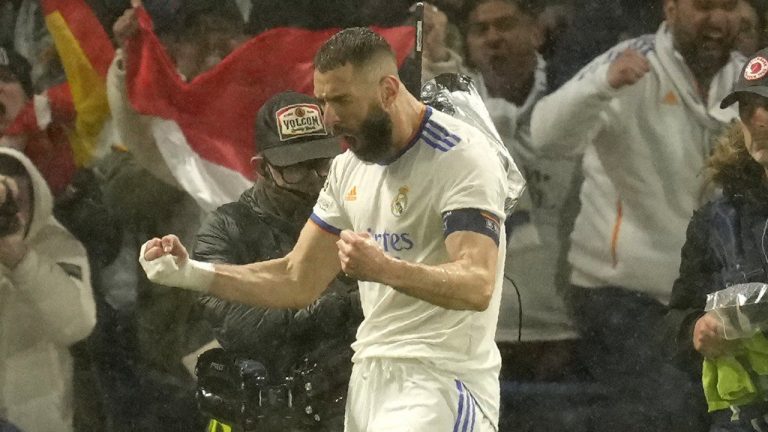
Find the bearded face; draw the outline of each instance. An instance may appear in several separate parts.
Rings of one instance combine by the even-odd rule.
[[[378,68],[371,77],[371,71],[360,70],[349,64],[324,72],[315,71],[314,78],[315,94],[324,110],[324,121],[327,127],[331,128],[335,136],[343,138],[352,152],[362,161],[368,163],[381,162],[393,154],[393,120],[383,105],[382,94],[384,80],[378,76]]]
[[[392,148],[392,134],[393,124],[390,116],[377,103],[370,106],[368,113],[361,123],[359,127],[353,130],[338,126],[334,127],[334,134],[344,137],[350,149],[362,162],[373,163],[381,161],[387,157],[390,153]]]
[[[690,68],[695,72],[701,72],[706,75],[712,76],[728,62],[731,51],[734,47],[739,27],[738,0],[713,0],[704,5],[701,1],[691,0],[668,0],[666,9],[668,22],[674,38],[675,47],[683,57]]]

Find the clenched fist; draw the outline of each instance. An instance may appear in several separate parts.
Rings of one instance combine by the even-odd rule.
[[[211,284],[215,276],[215,269],[213,264],[191,260],[186,249],[177,236],[173,235],[167,235],[161,238],[154,238],[146,242],[141,248],[139,260],[149,280],[162,285],[177,287],[195,291],[205,292]]]
[[[625,86],[637,83],[644,75],[650,71],[650,63],[646,57],[634,49],[626,49],[612,62],[608,69],[607,76],[609,85],[615,89],[619,89]]]
[[[379,281],[379,274],[384,268],[390,258],[384,252],[368,233],[356,233],[349,230],[345,230],[340,233],[340,238],[337,242],[338,252],[342,270],[344,273],[353,278],[364,281]]]

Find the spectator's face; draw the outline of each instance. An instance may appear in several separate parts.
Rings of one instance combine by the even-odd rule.
[[[0,136],[10,126],[15,118],[21,110],[28,100],[28,98],[21,85],[13,74],[4,68],[0,67]]]
[[[720,69],[728,60],[738,32],[739,20],[737,8],[739,0],[666,0],[665,7],[666,18],[673,34],[675,46],[689,65],[699,70],[706,70],[713,73]]]
[[[283,167],[279,167],[268,164],[273,179],[278,186],[296,191],[304,194],[314,199],[319,195],[329,171],[332,159],[325,158],[323,159],[314,159]]]
[[[323,73],[315,72],[314,79],[315,95],[324,107],[324,123],[333,131],[334,135],[343,137],[348,146],[359,159],[365,162],[377,162],[383,160],[389,154],[392,147],[392,121],[390,115],[382,108],[378,82],[372,82],[370,77],[376,74],[356,73],[352,65],[348,64],[342,67]]]
[[[229,54],[246,40],[243,34],[237,30],[236,26],[219,17],[210,16],[200,18],[193,28],[182,34],[181,39],[173,45],[171,50],[179,72],[189,80],[215,66]]]
[[[200,42],[203,45],[202,49],[205,56],[205,62],[204,67],[207,69],[216,65],[246,40],[245,36],[241,33],[235,30],[224,20],[211,20],[215,22],[207,24],[204,36]]]
[[[501,0],[492,0],[478,5],[469,15],[466,39],[466,43],[470,62],[484,74],[490,73],[502,76],[514,73],[522,64],[535,66],[535,62],[531,61],[535,57],[540,38],[539,30],[534,19],[520,10],[517,6],[509,2]]]
[[[762,31],[759,27],[759,20],[756,10],[745,0],[740,0],[737,11],[739,16],[739,29],[735,45],[736,49],[746,56],[750,56],[760,49],[760,35]]]
[[[768,98],[751,93],[744,93],[740,95],[738,103],[740,118],[745,128],[745,145],[751,157],[765,168],[768,168]]]

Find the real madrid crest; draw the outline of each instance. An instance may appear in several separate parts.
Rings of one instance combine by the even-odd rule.
[[[408,205],[408,198],[407,193],[409,192],[409,188],[406,186],[402,186],[404,187],[400,187],[398,193],[392,202],[391,207],[392,212],[395,216],[399,217],[404,214],[407,209]]]

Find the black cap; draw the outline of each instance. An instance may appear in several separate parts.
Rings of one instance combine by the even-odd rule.
[[[723,99],[720,105],[721,108],[725,108],[738,101],[739,94],[747,92],[756,94],[768,98],[768,48],[759,51],[750,57],[749,60],[743,68],[733,91]]]
[[[255,131],[257,146],[263,153],[264,157],[272,164],[278,166],[286,166],[314,159],[332,158],[341,153],[341,141],[330,134],[324,125],[322,110],[314,98],[300,93],[292,92],[283,92],[272,97],[262,106],[257,115]]]
[[[31,79],[31,67],[28,61],[21,55],[11,49],[0,46],[0,67],[6,69],[11,72],[21,85],[28,97],[33,95],[33,89]]]

